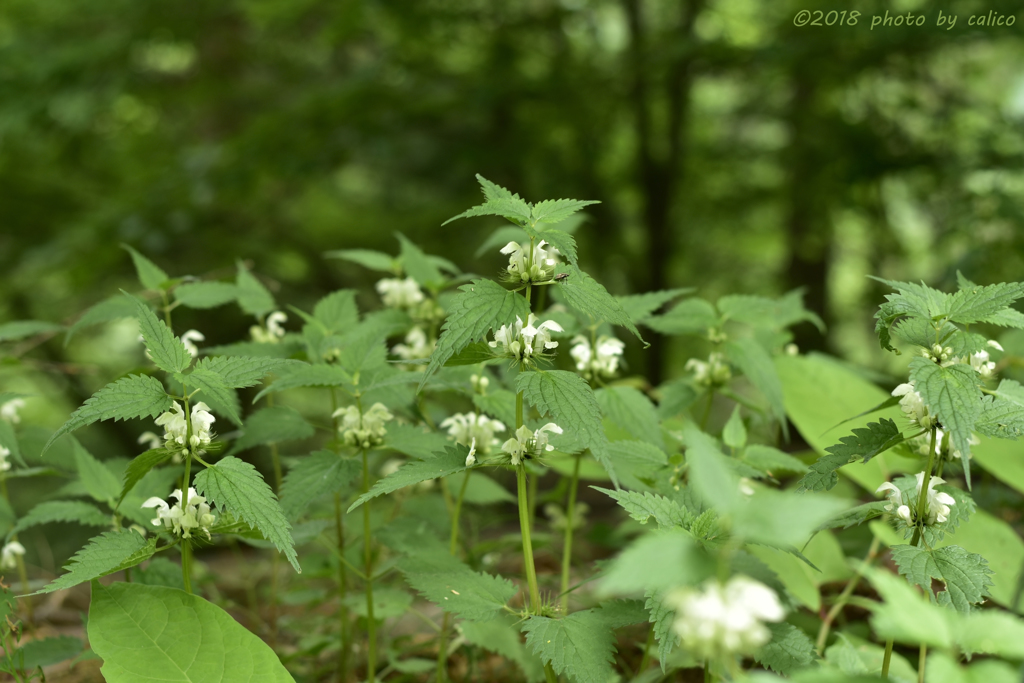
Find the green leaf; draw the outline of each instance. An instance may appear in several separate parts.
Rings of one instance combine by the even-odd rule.
[[[0,324],[0,342],[10,341],[14,341],[44,333],[55,332],[62,330],[62,326],[45,321],[25,320]]]
[[[239,294],[238,286],[233,283],[213,281],[209,282],[194,282],[182,284],[174,289],[175,300],[182,305],[195,309],[209,309],[221,306],[236,300]]]
[[[126,244],[121,244],[122,248],[129,252],[136,270],[139,280],[143,287],[148,290],[157,291],[163,289],[162,285],[169,279],[168,275],[159,267],[132,247]]]
[[[496,355],[487,342],[481,341],[469,344],[461,351],[455,354],[444,363],[444,367],[475,365],[494,360]]]
[[[738,537],[754,542],[789,551],[806,543],[818,527],[849,506],[849,502],[829,496],[809,493],[800,494],[790,491],[760,488],[750,498],[739,505],[733,514],[732,532]]]
[[[873,607],[872,626],[880,639],[890,638],[898,642],[914,645],[924,644],[940,649],[948,649],[952,643],[952,628],[950,622],[955,613],[932,603],[917,593],[904,579],[882,569],[867,566],[863,572],[879,593],[883,601]]]
[[[35,594],[51,592],[72,587],[81,583],[95,579],[137,564],[151,557],[154,553],[156,540],[155,536],[148,541],[135,531],[124,529],[119,532],[111,531],[105,532],[91,539],[87,545],[76,553],[64,568],[68,573],[59,577]]]
[[[543,223],[554,224],[562,221],[589,205],[600,203],[599,201],[588,200],[559,199],[555,200],[544,200],[533,205],[531,218],[534,223]]]
[[[693,291],[693,288],[677,288],[666,290],[662,290],[633,295],[617,296],[617,300],[633,321],[638,324],[646,321],[657,310],[670,301]]]
[[[90,398],[52,435],[43,448],[42,453],[46,452],[56,439],[68,433],[99,420],[111,419],[120,420],[143,417],[155,417],[171,408],[173,401],[166,393],[161,383],[153,377],[140,375],[130,375],[105,386]]]
[[[318,386],[323,387],[352,385],[352,376],[344,369],[335,365],[292,365],[281,369],[276,380],[257,394],[253,401],[254,403],[269,393],[278,393],[285,390],[294,388]]]
[[[603,414],[614,423],[641,441],[646,441],[661,449],[665,446],[656,409],[648,397],[637,389],[625,386],[604,387],[594,393]]]
[[[346,289],[333,292],[319,300],[314,308],[313,315],[330,333],[344,333],[359,323],[359,314],[355,299],[355,290]]]
[[[1017,439],[1024,434],[1024,405],[1014,401],[1003,400],[989,396],[985,396],[982,401],[981,412],[975,425],[975,430],[980,433],[989,436],[1005,439]]]
[[[555,269],[559,275],[568,274],[565,278],[559,281],[560,292],[568,305],[584,315],[589,316],[594,323],[607,322],[625,327],[647,346],[629,315],[615,298],[599,283],[592,277],[575,266],[561,266]]]
[[[783,474],[805,474],[808,470],[808,466],[798,459],[773,447],[759,444],[752,444],[745,449],[741,460],[757,469],[762,471],[773,477]]]
[[[73,444],[73,451],[79,478],[88,494],[98,502],[109,503],[117,499],[121,487],[117,479],[112,472],[93,456],[75,440]]]
[[[455,354],[460,352],[473,342],[480,340],[491,331],[512,323],[519,317],[525,321],[529,313],[529,305],[523,296],[507,290],[491,280],[475,280],[469,284],[459,287],[460,293],[453,297],[448,309],[448,316],[443,326],[439,340],[421,380],[418,391],[422,389],[428,378],[439,369]]]
[[[127,298],[122,294],[116,294],[94,305],[88,309],[68,328],[64,341],[65,347],[74,335],[83,328],[117,319],[135,317],[135,303]]]
[[[776,672],[781,674],[788,675],[799,669],[810,666],[817,658],[813,644],[809,637],[801,630],[790,624],[784,622],[767,624],[772,636],[771,641],[760,649],[756,657],[757,661]]]
[[[543,240],[547,242],[549,246],[553,247],[573,266],[577,265],[577,246],[573,236],[560,230],[554,229],[539,230],[528,226],[525,231],[532,237],[538,241]]]
[[[599,406],[591,386],[577,374],[564,370],[521,372],[516,379],[516,388],[541,414],[548,414],[557,425],[572,435],[577,442],[589,448],[615,482],[614,466],[607,452],[608,443],[602,426]]]
[[[230,513],[253,528],[258,528],[262,535],[284,554],[297,573],[301,573],[290,532],[290,525],[272,491],[254,466],[229,455],[195,476],[194,486],[199,492],[217,505],[221,511]]]
[[[944,315],[949,306],[949,295],[923,284],[897,282],[869,276],[873,279],[888,285],[900,293],[895,295],[889,294],[884,297],[892,304],[887,313],[890,316],[912,315],[919,317],[929,319]]]
[[[400,243],[400,261],[405,272],[424,288],[433,289],[440,287],[444,283],[445,278],[435,264],[429,260],[426,254],[417,246],[400,233],[395,233]]]
[[[311,367],[303,362],[289,359],[266,357],[224,356],[218,356],[203,359],[197,363],[196,368],[217,374],[225,386],[232,388],[244,388],[257,385],[269,374]]]
[[[275,406],[262,409],[252,414],[246,418],[242,436],[232,445],[232,454],[258,445],[310,438],[315,432],[314,427],[310,424],[293,408],[286,406]]]
[[[740,406],[737,403],[729,419],[726,423],[723,430],[722,437],[724,443],[731,448],[736,449],[741,449],[746,445],[747,435],[746,429],[741,416]]]
[[[804,308],[802,300],[804,293],[800,290],[795,290],[777,299],[751,295],[730,295],[721,297],[716,305],[724,318],[758,327],[777,330],[805,321],[810,321],[822,332],[824,332],[824,324],[816,314]]]
[[[237,290],[237,300],[243,312],[260,317],[272,311],[277,307],[273,297],[263,284],[245,268],[240,260],[237,264],[236,286]]]
[[[68,636],[57,636],[26,642],[13,656],[22,658],[22,667],[24,671],[29,672],[41,667],[47,667],[73,658],[79,655],[83,649],[83,643],[79,638]]]
[[[645,606],[649,611],[654,636],[658,644],[658,651],[659,661],[663,672],[665,672],[669,657],[678,640],[672,629],[676,614],[675,606],[666,600],[666,591],[660,591],[648,590],[645,594],[646,601]]]
[[[490,215],[504,217],[521,225],[530,222],[532,218],[532,210],[530,204],[508,190],[497,185],[477,174],[476,177],[482,188],[486,201],[482,204],[474,207],[445,221],[442,226],[461,218]]]
[[[1004,327],[1009,327],[1019,329],[1024,329],[1024,313],[1011,308],[1006,308],[992,315],[985,317],[981,322],[992,324]]]
[[[495,417],[501,421],[507,426],[516,424],[515,409],[516,394],[505,389],[489,389],[487,395],[473,394],[473,402],[478,411]]]
[[[693,521],[693,515],[684,507],[677,502],[660,495],[644,492],[619,490],[615,491],[594,486],[593,488],[611,497],[634,519],[645,525],[652,517],[656,520],[659,526],[668,528],[677,527],[688,528]]]
[[[885,507],[889,504],[887,501],[875,501],[854,507],[835,516],[826,522],[819,526],[818,530],[822,530],[836,528],[846,529],[858,525],[875,518],[880,517],[886,513]]]
[[[458,627],[467,642],[499,655],[517,664],[529,683],[541,683],[544,679],[543,665],[537,658],[527,651],[521,640],[519,632],[511,618],[501,618],[488,621],[477,622],[463,621]]]
[[[767,400],[773,415],[780,425],[784,435],[788,440],[788,424],[786,418],[782,385],[770,355],[753,337],[743,337],[726,342],[725,349],[730,361],[736,364],[748,379],[762,394]]]
[[[388,254],[378,251],[362,249],[350,249],[348,250],[337,250],[326,252],[325,257],[345,260],[365,267],[374,271],[393,272],[396,270],[396,260]]]
[[[480,246],[475,253],[475,258],[480,258],[491,252],[497,252],[509,242],[514,242],[521,243],[529,241],[529,236],[523,228],[511,225],[505,225],[496,229]]]
[[[457,445],[446,447],[444,452],[435,454],[429,459],[407,462],[391,475],[377,481],[372,488],[352,503],[348,510],[350,512],[370,500],[377,497],[420,482],[448,476],[466,469],[465,461],[470,451],[466,446]]]
[[[507,579],[473,571],[467,566],[440,548],[429,548],[400,560],[398,567],[405,575],[406,581],[425,598],[436,604],[444,610],[473,621],[487,621],[498,617],[517,592],[515,585]]]
[[[1024,283],[1002,283],[982,287],[975,285],[964,288],[950,296],[948,306],[948,318],[955,323],[968,324],[982,321],[1001,312],[1024,295]]]
[[[156,466],[171,458],[171,452],[164,448],[148,450],[134,458],[125,469],[124,480],[118,500],[117,507],[123,502],[125,498],[145,475]]]
[[[989,593],[987,588],[993,584],[989,577],[993,574],[984,558],[953,545],[931,550],[909,545],[891,546],[892,557],[899,568],[899,573],[931,594],[933,579],[944,583],[947,589],[936,596],[940,604],[951,603],[959,612],[970,613],[972,605],[980,604]]]
[[[359,462],[354,459],[344,458],[327,449],[314,452],[300,459],[298,463],[288,471],[284,478],[280,494],[281,508],[289,519],[297,519],[311,503],[323,495],[345,491],[352,484],[356,482],[361,470]]]
[[[954,448],[964,454],[970,453],[970,442],[975,424],[981,412],[981,395],[975,371],[968,365],[961,364],[943,367],[924,357],[917,357],[910,361],[910,378],[915,381],[915,389],[920,393],[930,412],[937,416],[950,435]],[[970,487],[969,468],[965,468],[968,486]]]
[[[566,674],[579,683],[606,683],[614,677],[613,663],[616,650],[614,632],[599,610],[592,609],[573,613],[567,617],[558,620],[539,616],[531,616],[521,627],[527,634],[527,646],[544,661],[550,663],[556,674]]]
[[[175,377],[191,388],[198,389],[199,393],[192,397],[193,402],[204,402],[214,411],[226,417],[237,426],[242,426],[239,401],[236,392],[226,385],[221,375],[209,369],[197,367],[189,375]]]
[[[719,317],[715,308],[711,303],[699,298],[690,298],[680,302],[664,314],[647,318],[644,323],[648,327],[665,335],[696,334],[705,334],[709,329],[719,325]]]
[[[423,427],[405,424],[393,424],[388,425],[383,447],[391,449],[412,457],[422,460],[433,458],[435,453],[443,452],[451,443],[443,433],[427,430]]]
[[[88,637],[93,650],[103,659],[102,676],[110,683],[295,683],[274,652],[257,636],[243,627],[227,612],[203,599],[172,588],[115,582],[107,588],[94,581],[88,621]]]
[[[880,422],[869,423],[866,427],[853,429],[852,435],[840,438],[840,443],[826,449],[827,454],[811,465],[808,472],[799,482],[799,490],[819,491],[832,489],[838,482],[838,469],[862,457],[864,463],[875,456],[897,445],[905,440],[893,420],[883,417]]]
[[[649,532],[630,544],[611,561],[598,589],[599,595],[633,594],[637,592],[665,590],[681,586],[693,585],[702,581],[713,573],[714,565],[710,557],[699,548],[693,536],[680,528],[669,528]]]
[[[27,465],[22,456],[18,439],[12,424],[0,418],[0,447],[8,449],[15,460],[24,469]],[[6,399],[0,402],[1,406],[11,399]],[[9,471],[5,476],[9,477],[13,475],[13,472]],[[13,396],[18,396],[12,393],[4,392],[6,394]]]
[[[134,300],[141,333],[154,363],[161,369],[169,373],[182,372],[188,367],[193,359],[181,341],[163,321],[159,320],[147,304],[136,298],[126,294]]]
[[[17,523],[7,534],[8,539],[31,527],[52,522],[74,522],[86,526],[101,527],[109,527],[112,523],[112,518],[109,514],[105,514],[91,503],[80,501],[47,501],[37,505],[24,516]]]

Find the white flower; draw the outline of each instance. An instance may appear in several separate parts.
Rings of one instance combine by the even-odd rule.
[[[738,489],[741,494],[746,497],[750,497],[754,495],[755,491],[753,484],[753,480],[747,477],[740,477],[738,484]]]
[[[489,378],[484,374],[473,374],[470,378],[471,385],[476,393],[485,394],[486,390],[489,385]]]
[[[711,352],[707,362],[690,358],[683,369],[694,372],[694,380],[698,385],[708,386],[725,384],[731,377],[731,370],[726,362],[722,353],[718,352]]]
[[[529,243],[522,245],[516,242],[510,242],[501,249],[501,253],[509,255],[509,264],[506,269],[514,282],[539,282],[551,280],[554,274],[554,269],[558,262],[554,255],[558,255],[558,250],[549,246],[546,250],[547,241],[541,240],[533,248],[531,256]]]
[[[419,327],[415,326],[405,335],[405,343],[395,345],[392,349],[393,354],[404,360],[413,360],[427,358],[432,354],[434,347],[433,343],[428,342],[426,333]]]
[[[172,406],[172,410],[164,413],[156,418],[155,424],[164,427],[165,432],[164,437],[166,447],[170,450],[183,456],[187,453],[187,448],[189,444],[201,454],[203,448],[210,444],[214,435],[209,429],[215,419],[209,412],[209,408],[204,402],[197,402],[191,409],[192,434],[190,439],[188,435],[188,425],[184,411],[179,403],[175,402]]]
[[[794,343],[789,343],[784,347],[784,351],[786,355],[791,356],[799,356],[799,347]]]
[[[876,494],[886,493],[889,503],[884,509],[892,513],[895,507],[895,514],[906,522],[908,526],[913,524],[911,512],[909,506],[904,504],[902,497],[902,492],[893,484],[889,482],[885,482],[876,490]]]
[[[902,519],[908,526],[912,526],[917,512],[916,508],[921,492],[925,472],[919,472],[916,476],[917,481],[915,493],[913,499],[905,503],[902,496],[902,492],[893,484],[889,482],[883,483],[876,491],[876,495],[885,492],[890,502],[884,509],[891,512],[895,506],[895,515]],[[946,482],[941,478],[933,475],[929,481],[926,499],[927,506],[926,523],[931,525],[947,522],[950,512],[950,506],[955,504],[955,499],[947,493],[935,491],[933,487]]]
[[[563,328],[554,321],[548,320],[536,325],[537,317],[532,312],[528,317],[525,327],[521,318],[517,316],[514,326],[504,325],[494,333],[495,340],[488,343],[490,347],[495,348],[501,347],[501,354],[514,357],[516,360],[529,362],[532,358],[558,346],[558,342],[551,341],[551,332],[562,332]]]
[[[752,653],[770,640],[771,634],[763,622],[778,622],[784,618],[784,610],[775,592],[768,587],[745,576],[735,576],[724,585],[713,579],[705,583],[702,589],[684,589],[670,595],[676,604],[677,615],[672,627],[681,639],[682,647],[698,658],[711,659],[722,656]]]
[[[460,444],[469,446],[473,442],[478,446],[481,454],[488,454],[493,446],[498,445],[498,440],[494,435],[498,432],[503,432],[507,429],[504,424],[497,420],[492,419],[482,414],[473,412],[464,414],[457,413],[439,423],[441,428],[446,428],[450,437]]]
[[[582,335],[578,335],[572,339],[573,346],[570,350],[570,354],[576,362],[577,371],[589,376],[599,376],[612,377],[616,372],[625,346],[623,342],[616,338],[603,335],[596,339],[596,352],[591,346],[589,339]]]
[[[7,457],[11,452],[7,447],[0,446],[0,472],[7,471],[11,469],[12,465],[7,459]]]
[[[204,402],[198,402],[192,408],[191,414],[192,430],[192,434],[190,442],[194,449],[201,449],[210,444],[212,440],[212,435],[210,428],[215,419],[209,411],[209,407]],[[198,452],[202,455],[202,449]]]
[[[403,279],[394,278],[382,279],[376,283],[376,290],[381,295],[384,305],[391,308],[410,309],[424,300],[424,296],[416,280],[411,277]]]
[[[356,447],[370,448],[383,442],[383,438],[386,434],[384,423],[391,420],[393,416],[384,405],[378,402],[365,412],[361,413],[358,407],[353,405],[337,409],[331,416],[341,418],[338,430],[346,444]]]
[[[148,446],[148,450],[160,448],[163,444],[163,440],[154,433],[150,431],[145,431],[137,439],[137,444]]]
[[[17,556],[23,556],[26,552],[24,547],[18,541],[11,541],[3,546],[2,550],[0,550],[0,569],[13,569],[17,567]]]
[[[1003,352],[1004,350],[1002,346],[997,341],[993,340],[987,341],[987,345],[998,350],[998,351]]]
[[[281,324],[287,321],[288,317],[284,312],[276,311],[267,316],[265,323],[265,328],[258,325],[250,326],[250,334],[254,342],[261,343],[277,343],[285,336],[285,331]]]
[[[26,405],[24,399],[16,398],[8,401],[0,405],[0,418],[12,424],[16,424],[20,423],[20,418],[18,411]]]
[[[502,450],[509,455],[513,466],[519,465],[525,457],[531,457],[539,455],[546,451],[550,451],[555,448],[548,443],[549,433],[562,434],[563,430],[554,423],[548,423],[535,431],[531,430],[525,425],[516,430],[515,435],[502,444]]]
[[[899,402],[902,410],[907,418],[911,423],[919,425],[923,428],[929,428],[936,423],[936,417],[929,415],[928,408],[919,392],[914,389],[915,379],[900,385],[893,390],[891,395],[895,397],[902,397]]]
[[[987,351],[982,350],[971,355],[968,360],[971,367],[984,379],[989,379],[993,376],[996,366],[995,362],[991,362]]]
[[[148,498],[142,505],[143,508],[156,508],[157,516],[151,523],[155,526],[161,525],[186,538],[190,538],[193,530],[198,528],[209,540],[210,536],[209,527],[215,523],[216,519],[204,497],[199,495],[191,486],[188,490],[188,498],[183,510],[182,503],[183,495],[181,489],[176,489],[170,496],[179,500],[174,506],[170,506],[162,499],[155,497]]]
[[[465,467],[471,467],[475,465],[476,461],[475,453],[476,453],[477,442],[475,437],[473,437],[470,449],[465,462]]]
[[[199,352],[198,348],[194,342],[198,341],[200,342],[205,341],[205,336],[200,332],[194,329],[190,329],[181,335],[180,339],[188,352],[193,359],[199,357]]]

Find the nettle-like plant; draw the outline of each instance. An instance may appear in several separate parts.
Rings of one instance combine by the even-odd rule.
[[[129,247],[144,292],[117,294],[91,308],[66,330],[66,341],[91,325],[129,316],[139,321],[145,364],[94,393],[53,435],[20,423],[23,394],[0,393],[0,525],[6,534],[0,566],[18,571],[26,620],[32,621],[32,596],[91,582],[88,639],[108,681],[483,680],[658,681],[688,669],[705,680],[741,680],[859,681],[875,676],[936,681],[1019,680],[1024,624],[1007,612],[981,608],[998,577],[978,551],[1001,551],[969,534],[974,509],[968,490],[974,435],[1016,439],[1024,428],[1024,389],[1009,379],[992,388],[1000,345],[968,329],[977,324],[1024,328],[1024,316],[1009,306],[1024,294],[1021,284],[978,287],[963,279],[956,295],[901,282],[877,315],[880,341],[918,346],[908,381],[868,412],[902,410],[906,425],[882,417],[826,448],[820,433],[868,406],[880,391],[833,361],[798,354],[789,327],[818,321],[795,292],[782,297],[724,296],[712,304],[681,288],[616,298],[579,267],[574,235],[587,202],[563,199],[532,203],[478,176],[486,201],[451,220],[495,215],[510,222],[485,238],[479,254],[503,258],[498,279],[476,278],[399,235],[399,255],[350,248],[326,256],[384,274],[375,287],[383,308],[360,312],[354,290],[332,292],[307,310],[281,310],[270,290],[240,262],[234,282],[172,277]],[[624,375],[622,327],[643,344],[640,327],[705,347],[680,376],[656,388]],[[67,636],[19,642],[23,631],[7,597],[0,601],[3,670],[21,682],[42,676],[43,666],[81,655],[82,642]],[[30,580],[19,536],[56,521],[101,529],[50,583]],[[70,434],[97,421],[142,419],[141,453],[131,460],[97,458]],[[195,329],[175,334],[175,320],[231,303],[255,319],[247,340],[200,348],[206,337]],[[8,506],[8,479],[58,474],[69,480],[20,516]],[[15,357],[64,327],[22,320],[0,326],[0,341],[29,340]],[[866,560],[850,568],[833,532],[870,526]],[[782,451],[791,421],[824,457]],[[216,546],[230,551],[237,577],[206,568]],[[629,516],[614,528],[586,516],[600,504]],[[901,578],[871,566],[886,543]],[[858,504],[854,484],[839,485],[841,475],[886,499]],[[871,611],[870,623],[845,622],[848,606]],[[828,610],[822,604],[822,585],[843,582]],[[918,673],[894,644],[918,647]],[[882,603],[854,594],[866,576]],[[966,548],[947,543],[953,533],[966,534]],[[974,664],[959,661],[974,654],[997,655]],[[254,464],[267,463],[269,485]]]

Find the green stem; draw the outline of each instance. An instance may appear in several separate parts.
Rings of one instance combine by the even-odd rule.
[[[562,568],[560,590],[561,596],[561,609],[563,616],[568,614],[570,570],[571,565],[576,503],[580,467],[582,456],[577,455],[575,459],[573,473],[570,481],[566,514],[566,526],[563,547]]]
[[[882,542],[876,537],[869,548],[867,555],[861,567],[851,579],[826,616],[820,628],[816,643],[816,651],[820,657],[823,653],[831,626],[833,622],[845,605],[863,576],[863,572],[875,558]]]
[[[181,540],[181,550],[183,581],[187,593],[192,594],[191,579],[191,547],[189,539],[183,537]],[[187,453],[185,457],[185,469],[184,473],[181,505],[183,511],[187,507],[189,483],[190,483],[191,454]],[[188,402],[185,398],[186,410],[186,414],[188,414]],[[191,427],[189,422],[188,436],[191,436]]]
[[[642,675],[644,671],[646,671],[650,661],[650,654],[653,646],[654,636],[654,624],[652,623],[649,628],[642,658],[640,665],[637,671],[637,676]]]
[[[518,505],[523,546],[523,553],[530,597],[530,613],[539,614],[541,604],[532,547],[531,530],[529,522],[527,494],[527,476],[524,464],[520,463],[516,468]]]
[[[706,405],[701,420],[701,430],[705,432],[710,415],[715,391],[713,387],[709,387],[707,396],[708,396]]]
[[[881,680],[888,680],[888,676],[893,648],[894,641],[891,639],[886,641],[885,649],[881,673]]]
[[[445,612],[439,639],[438,656],[436,670],[436,683],[442,683],[447,679],[448,640],[450,633],[450,624],[451,618],[449,613]],[[450,554],[457,557],[459,522],[462,505],[472,470],[466,470],[454,507],[452,519],[450,538]]]
[[[917,518],[914,532],[911,543],[912,546],[917,546],[922,534],[922,530],[924,526],[927,512],[927,497],[930,480],[935,457],[936,443],[936,427],[932,426],[931,431],[930,446],[928,458],[917,503]]]
[[[341,644],[338,659],[338,683],[344,683],[347,679],[350,646],[349,631],[349,610],[346,603],[347,593],[347,575],[345,563],[339,560],[338,565],[339,620]],[[340,493],[334,493],[334,507],[336,527],[336,540],[339,554],[343,558],[345,545],[343,520]]]
[[[21,599],[26,609],[26,619],[30,625],[30,629],[34,629],[33,605],[31,598],[28,594],[31,592],[28,579],[27,569],[22,555],[15,556],[19,578],[21,582],[24,595]],[[6,474],[0,472],[0,494],[10,507]],[[15,542],[18,540],[17,535],[13,535],[8,542]]]
[[[925,675],[927,652],[927,646],[921,643],[919,653],[918,678],[918,683],[924,683],[925,679]]]
[[[373,599],[372,560],[372,543],[369,504],[368,500],[363,506],[364,562],[364,571],[366,578],[365,587],[367,607],[367,631],[368,641],[367,664],[367,679],[368,683],[374,683],[376,675],[375,671],[377,655],[376,630]],[[362,449],[363,471],[363,494],[368,493],[370,486],[370,479],[367,449]]]

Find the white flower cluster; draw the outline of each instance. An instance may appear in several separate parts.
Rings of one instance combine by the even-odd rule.
[[[961,459],[962,455],[961,451],[954,448],[948,437],[941,428],[936,428],[936,433],[935,454],[941,457],[944,443],[946,444],[952,458]],[[916,452],[927,457],[931,442],[930,432],[917,437],[910,442],[916,446]],[[978,436],[972,433],[968,443],[973,446],[980,444],[980,440]],[[968,452],[968,459],[972,455]]]
[[[188,497],[184,509],[182,507],[182,491],[178,488],[170,495],[179,501],[173,506],[169,506],[165,500],[155,497],[148,498],[142,505],[143,508],[156,508],[157,517],[151,521],[154,527],[162,525],[185,538],[190,538],[193,529],[197,529],[209,539],[211,537],[209,529],[216,521],[216,517],[211,512],[210,506],[206,503],[206,499],[190,487],[188,491]]]
[[[209,428],[216,420],[209,411],[209,407],[203,402],[199,402],[193,405],[191,412],[191,421],[192,433],[189,437],[189,428],[184,411],[179,403],[175,402],[171,411],[167,411],[156,418],[155,424],[164,427],[164,439],[166,448],[182,456],[186,455],[189,444],[201,456],[204,452],[204,448],[210,444],[214,435]],[[141,444],[143,437],[150,433],[144,433],[139,440]]]
[[[502,355],[510,356],[519,361],[530,362],[534,357],[542,355],[546,351],[557,347],[559,342],[551,341],[551,332],[562,332],[563,328],[554,321],[548,320],[536,325],[537,319],[536,314],[530,313],[525,328],[521,318],[517,316],[515,325],[504,325],[494,333],[494,341],[489,342],[489,346],[493,348],[500,347]]]
[[[975,353],[965,358],[953,356],[953,349],[948,346],[944,348],[940,344],[935,344],[929,349],[922,349],[923,356],[945,367],[960,364],[969,364],[984,379],[992,379],[997,364],[991,361],[988,351],[984,350]],[[1000,344],[993,340],[989,340],[986,345],[1000,351],[1004,350]]]
[[[404,343],[396,344],[392,349],[392,353],[403,360],[414,360],[428,358],[433,352],[435,344],[429,341],[425,332],[418,326],[413,326],[405,336]]]
[[[890,394],[895,397],[902,397],[899,402],[902,410],[910,422],[926,429],[936,424],[937,418],[929,414],[929,410],[922,397],[914,388],[915,380],[899,385]]]
[[[614,337],[603,335],[596,339],[596,344],[592,347],[589,339],[581,334],[573,338],[570,354],[576,362],[577,370],[587,376],[596,376],[612,377],[617,371],[625,345],[622,341]]]
[[[18,541],[11,541],[3,546],[2,550],[0,550],[0,569],[13,569],[17,567],[17,556],[23,556],[26,552],[24,547]]]
[[[404,279],[392,278],[382,279],[376,283],[376,290],[380,295],[385,306],[398,309],[413,309],[425,299],[417,281],[410,276]]]
[[[467,446],[474,446],[484,455],[488,454],[493,446],[497,446],[499,442],[494,434],[498,432],[504,432],[507,428],[502,422],[474,412],[464,414],[458,413],[447,418],[440,423],[440,428],[448,428],[448,433],[457,443]]]
[[[199,350],[195,342],[200,342],[205,341],[205,336],[200,332],[194,329],[190,329],[181,335],[180,339],[188,352],[193,359],[198,358],[199,354]]]
[[[250,326],[250,334],[253,341],[259,343],[277,343],[285,336],[285,331],[281,324],[287,321],[288,317],[284,312],[276,311],[267,316],[265,322],[265,328],[258,325]]]
[[[487,387],[489,386],[489,379],[486,374],[480,373],[482,374],[474,374],[470,376],[470,381],[474,391],[482,395],[486,394]]]
[[[917,511],[916,506],[921,493],[924,476],[924,471],[916,474],[917,484],[913,500],[908,501],[909,505],[904,503],[902,493],[893,483],[888,482],[884,483],[876,490],[876,495],[885,492],[889,502],[885,509],[891,512],[895,509],[895,515],[901,519],[909,526],[913,526]],[[925,523],[930,525],[947,522],[950,512],[950,506],[955,504],[955,499],[947,493],[934,491],[934,486],[945,483],[942,478],[933,475],[929,481],[926,499],[927,509]]]
[[[535,431],[530,429],[524,425],[517,430],[514,436],[502,444],[502,450],[510,456],[512,465],[517,467],[526,457],[534,457],[546,451],[550,451],[555,448],[548,443],[549,433],[562,434],[564,430],[554,423],[548,423]]]
[[[20,418],[18,411],[26,405],[24,399],[16,398],[5,402],[0,407],[0,419],[12,424],[16,424],[20,423]]]
[[[513,282],[531,283],[548,281],[552,279],[557,261],[558,250],[549,246],[545,248],[548,242],[541,240],[533,248],[531,254],[530,244],[522,245],[516,242],[510,242],[501,249],[501,253],[509,255],[509,263],[507,270]]]
[[[4,472],[11,469],[12,465],[7,459],[11,452],[7,447],[0,446],[0,472]]]
[[[386,434],[384,423],[393,419],[393,416],[383,404],[378,402],[373,405],[370,409],[362,413],[357,406],[353,405],[337,409],[331,417],[341,417],[341,421],[338,427],[339,432],[346,444],[353,447],[370,448],[383,442],[383,438]]]
[[[968,361],[972,368],[984,379],[988,379],[993,378],[996,366],[995,362],[990,361],[990,356],[987,351],[983,350],[973,354],[969,357]],[[1004,349],[997,342],[990,340],[988,345],[1001,351]]]
[[[706,362],[696,359],[687,360],[684,370],[694,372],[694,379],[697,384],[704,386],[722,385],[729,381],[732,375],[731,370],[722,353],[713,351]]]
[[[784,611],[776,593],[770,588],[745,576],[734,576],[724,585],[713,579],[704,584],[703,589],[684,589],[669,595],[674,599],[677,615],[672,627],[681,640],[682,647],[697,658],[708,659],[739,654],[751,654],[770,640],[771,634],[763,622],[777,622],[783,619]]]

